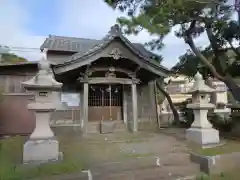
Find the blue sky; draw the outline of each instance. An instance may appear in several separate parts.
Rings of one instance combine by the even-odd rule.
[[[35,0],[24,0],[25,5],[26,3],[26,8],[29,13],[31,16],[30,20],[29,21],[26,26],[26,28],[31,29],[35,35],[40,35],[44,36],[47,34],[51,33],[55,33],[56,29],[55,22],[57,22],[59,16],[60,16],[58,8],[53,8],[56,7],[58,0]]]
[[[123,15],[119,12],[114,11],[110,8],[101,0],[0,0],[0,22],[1,26],[0,31],[0,44],[16,47],[39,48],[46,37],[50,34],[58,35],[100,39],[108,32],[110,27],[115,23],[118,16]],[[164,39],[165,47],[160,53],[164,56],[164,60],[163,65],[170,67],[176,63],[179,56],[185,52],[188,47],[182,40],[175,37],[173,32]],[[151,39],[147,32],[144,31],[137,36],[129,36],[130,41],[144,43]],[[30,60],[38,60],[41,55],[39,51],[35,50],[36,51],[26,52],[15,51],[14,53],[27,57]],[[196,40],[198,45],[202,46],[208,44],[206,37],[201,37]]]

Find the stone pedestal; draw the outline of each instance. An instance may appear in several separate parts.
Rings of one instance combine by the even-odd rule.
[[[23,163],[27,164],[30,163],[36,164],[50,162],[59,160],[59,143],[55,137],[53,132],[50,127],[50,118],[52,111],[54,111],[56,107],[56,91],[60,90],[63,84],[58,82],[54,79],[50,66],[44,58],[39,65],[39,71],[37,75],[31,79],[27,81],[22,83],[25,88],[29,91],[32,91],[35,95],[35,102],[28,103],[28,109],[35,112],[36,118],[36,126],[28,141],[24,144],[23,157]]]
[[[59,144],[59,143],[50,127],[49,123],[50,119],[50,114],[54,109],[54,102],[53,104],[49,103],[39,103],[35,102],[28,105],[28,109],[36,112],[36,126],[28,141],[24,144],[23,157],[23,163],[25,164],[34,163],[32,164],[37,164],[55,161],[57,161],[60,159]],[[45,105],[44,107],[42,106]]]
[[[212,129],[212,124],[208,121],[207,117],[208,109],[212,109],[214,106],[215,105],[208,103],[210,104],[189,104],[188,107],[193,109],[194,117],[194,121],[191,126],[186,132],[186,139],[190,141],[199,144],[203,146],[214,145],[219,143],[219,131],[213,128]]]
[[[24,144],[23,159],[23,163],[44,163],[48,162],[57,161],[62,158],[61,157],[59,151],[59,143],[57,139],[44,139],[38,140],[30,139]]]
[[[219,139],[219,131],[213,128],[212,129],[212,124],[208,121],[207,116],[209,110],[215,108],[214,104],[209,103],[209,96],[214,90],[205,84],[201,74],[197,73],[194,78],[195,82],[193,86],[188,93],[192,94],[192,103],[187,105],[187,108],[192,109],[194,114],[194,121],[191,126],[186,132],[186,139],[191,142],[197,143],[203,147],[210,147],[210,146],[219,144],[220,140]]]
[[[219,131],[215,129],[211,128],[194,128],[192,127],[187,130],[186,135],[187,140],[188,140],[195,143],[199,144],[204,147],[204,146],[208,146],[215,145],[219,144],[220,141],[219,136]]]

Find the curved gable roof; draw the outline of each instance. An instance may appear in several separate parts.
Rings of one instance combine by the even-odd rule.
[[[61,58],[61,61],[53,65],[57,68],[66,66],[77,62],[81,62],[89,57],[99,52],[114,40],[119,38],[124,44],[128,48],[143,62],[140,63],[144,63],[158,71],[160,71],[165,74],[169,74],[170,70],[161,65],[156,60],[159,56],[147,50],[142,44],[138,43],[132,43],[123,35],[119,26],[115,24],[108,33],[103,39],[99,40],[90,39],[78,38],[59,36],[49,36],[40,47],[42,51],[45,47],[49,51],[63,52],[73,54],[73,55],[65,58]]]
[[[61,67],[66,65],[76,63],[74,62],[80,61],[92,56],[93,55],[100,51],[113,41],[114,39],[119,38],[130,50],[144,61],[144,63],[148,63],[147,64],[152,66],[157,69],[166,73],[167,73],[171,72],[166,68],[162,66],[156,61],[153,59],[157,56],[156,55],[146,50],[143,45],[139,44],[134,44],[130,42],[127,38],[125,38],[121,31],[120,27],[118,25],[114,25],[106,36],[101,40],[97,43],[96,43],[90,48],[86,51],[81,51],[73,55],[66,61],[62,64],[59,64],[55,66],[57,67]]]

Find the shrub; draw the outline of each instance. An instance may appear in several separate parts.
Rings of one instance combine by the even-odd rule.
[[[210,123],[212,124],[214,128],[222,132],[229,132],[231,131],[233,126],[233,122],[231,117],[227,115],[221,115],[217,113],[213,113],[211,117],[209,119]]]
[[[186,101],[182,102],[180,108],[179,107],[180,112],[184,113],[183,114],[183,118],[184,120],[180,122],[180,127],[187,128],[189,128],[193,122],[194,120],[194,116],[193,111],[192,109],[188,109],[187,107],[187,103],[188,105],[191,101],[191,99],[187,99]]]

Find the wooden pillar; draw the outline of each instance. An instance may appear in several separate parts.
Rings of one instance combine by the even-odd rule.
[[[127,95],[128,97],[127,90],[127,89],[124,85],[123,92],[123,117],[124,123],[127,127],[128,124],[127,119]]]
[[[81,128],[83,128],[84,122],[84,112],[83,114],[84,108],[83,107],[84,103],[83,102],[84,98],[82,97],[84,97],[83,94],[83,89],[81,89],[80,93],[79,91],[80,101],[80,105],[79,103],[80,107],[80,122]]]
[[[132,115],[133,119],[133,132],[137,132],[138,130],[138,114],[137,99],[137,88],[135,83],[133,82],[132,86],[131,90],[132,88],[132,109],[133,107],[132,111],[133,117]]]
[[[88,98],[89,84],[86,82],[84,82],[83,98],[83,125],[82,129],[83,127],[83,132],[87,132],[88,115]]]

